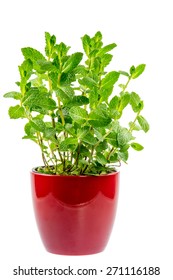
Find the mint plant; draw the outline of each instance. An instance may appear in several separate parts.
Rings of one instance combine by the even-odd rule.
[[[46,32],[45,35],[46,46],[44,55],[34,48],[28,47],[21,49],[24,57],[24,61],[19,67],[20,81],[16,83],[20,90],[6,93],[3,97],[15,99],[19,104],[9,107],[9,115],[11,119],[27,119],[24,129],[25,133],[23,139],[29,139],[35,142],[40,148],[44,165],[45,166],[36,168],[38,172],[53,174],[79,175],[86,174],[94,175],[103,174],[115,171],[115,166],[128,160],[128,151],[130,147],[140,152],[144,147],[135,141],[134,132],[142,130],[146,133],[149,129],[149,124],[141,114],[144,104],[139,95],[134,92],[128,92],[127,88],[130,81],[139,77],[143,72],[145,68],[145,64],[141,64],[136,67],[132,66],[128,72],[122,71],[113,71],[107,72],[105,69],[111,61],[114,56],[109,52],[116,47],[115,43],[104,46],[102,40],[102,36],[101,32],[97,32],[93,38],[85,34],[82,38],[84,53],[78,52],[69,55],[69,47],[63,43],[56,44],[56,37]],[[134,118],[128,123],[127,128],[121,125],[120,120],[127,106],[130,106],[134,113]],[[117,83],[122,75],[127,81],[122,84]],[[84,56],[85,62],[81,62]],[[113,93],[118,90],[119,94]],[[117,87],[115,90],[115,83]]]

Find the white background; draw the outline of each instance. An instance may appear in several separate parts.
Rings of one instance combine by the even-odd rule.
[[[108,276],[100,275],[91,278],[95,279],[139,279],[172,279],[173,273],[171,266],[173,261],[173,181],[172,177],[173,171],[173,138],[172,134],[173,126],[173,111],[172,107],[173,97],[172,87],[173,71],[173,21],[171,0],[155,0],[151,1],[127,0],[116,1],[110,0],[103,1],[57,0],[42,1],[32,0],[28,1],[10,0],[0,2],[0,179],[0,253],[1,257],[0,274],[0,279],[36,279],[36,277],[16,277],[12,275],[12,270],[18,266],[26,268],[30,267],[51,268],[55,266],[63,268],[69,265],[75,268],[91,268],[104,269],[108,266],[142,266],[161,266],[161,275],[156,277],[138,276]],[[79,257],[58,256],[47,253],[43,247],[38,234],[34,218],[30,190],[30,180],[29,173],[31,168],[42,163],[39,150],[33,143],[26,140],[22,140],[24,120],[9,120],[7,112],[9,106],[14,104],[12,100],[3,99],[3,93],[16,89],[14,82],[19,78],[17,67],[22,61],[21,47],[30,46],[44,51],[44,32],[47,31],[57,36],[58,42],[63,41],[72,46],[72,51],[82,51],[80,37],[86,33],[93,36],[98,29],[102,32],[105,44],[116,42],[118,46],[113,52],[112,70],[128,70],[131,65],[146,63],[147,67],[144,74],[137,80],[132,81],[129,90],[133,90],[140,94],[145,102],[144,116],[148,119],[151,129],[149,133],[140,135],[140,143],[146,147],[141,153],[131,152],[128,165],[121,167],[121,183],[118,210],[115,224],[109,244],[103,253],[95,255]],[[40,279],[57,279],[59,276],[40,276]],[[89,277],[80,276],[84,279],[89,279]]]

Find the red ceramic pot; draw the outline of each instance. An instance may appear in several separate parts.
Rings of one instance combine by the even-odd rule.
[[[43,242],[47,251],[57,254],[66,255],[84,255],[98,253],[103,251],[109,239],[114,222],[118,198],[119,178],[119,172],[97,176],[70,176],[50,175],[37,173],[34,169],[31,173],[32,185],[32,192],[35,215],[39,231]]]

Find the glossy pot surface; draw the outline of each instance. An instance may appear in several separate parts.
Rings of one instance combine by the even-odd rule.
[[[40,174],[33,170],[31,173],[32,191],[33,202],[36,219],[41,238],[47,251],[57,254],[68,255],[84,255],[98,253],[103,251],[109,239],[115,218],[118,197],[119,179],[119,172],[97,176],[67,176]]]

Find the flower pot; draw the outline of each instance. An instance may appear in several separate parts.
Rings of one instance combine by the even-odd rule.
[[[97,176],[72,176],[50,175],[37,173],[34,169],[31,173],[33,203],[36,220],[42,241],[47,251],[55,254],[68,255],[81,255],[94,254],[103,251],[107,244],[111,233],[115,217],[118,197],[119,179],[119,172]]]

